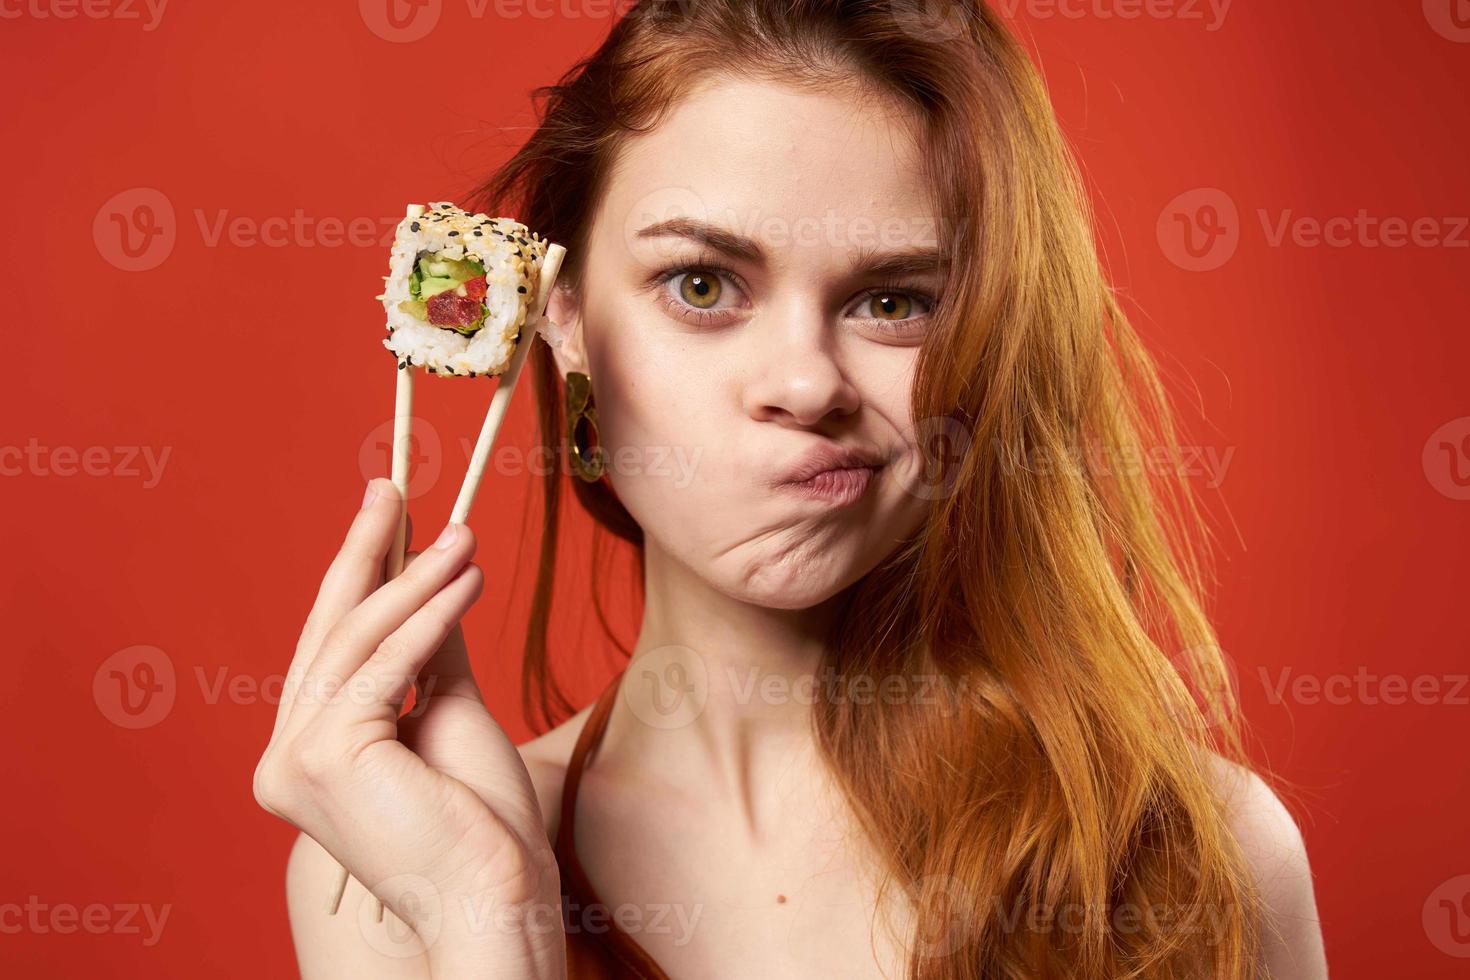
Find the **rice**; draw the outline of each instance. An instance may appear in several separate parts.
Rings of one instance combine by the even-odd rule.
[[[548,244],[515,220],[471,214],[445,201],[427,206],[411,205],[396,231],[382,299],[389,333],[384,345],[398,358],[400,368],[422,366],[432,373],[467,376],[503,374],[533,304]],[[413,296],[410,282],[421,255],[451,260],[474,259],[485,268],[486,292],[483,302],[483,325],[468,336],[453,327],[429,323],[403,308],[425,305]]]

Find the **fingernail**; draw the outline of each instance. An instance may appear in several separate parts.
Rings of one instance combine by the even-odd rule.
[[[377,499],[378,493],[377,489],[373,481],[368,482],[362,504],[362,508],[365,509]]]
[[[458,537],[458,524],[450,523],[445,528],[434,544],[433,548],[443,550],[450,548],[454,544]]]

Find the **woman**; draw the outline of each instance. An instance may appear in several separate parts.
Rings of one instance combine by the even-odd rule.
[[[1211,628],[1201,611],[1189,487],[1115,465],[1129,453],[1173,443],[1153,368],[1105,286],[1074,172],[1036,72],[997,18],[982,7],[859,0],[694,0],[640,4],[551,94],[542,126],[475,203],[516,213],[570,253],[550,314],[567,339],[534,363],[545,433],[557,441],[569,421],[576,494],[600,524],[635,545],[644,570],[645,616],[629,666],[597,702],[517,751],[482,706],[457,623],[482,588],[471,530],[453,524],[390,585],[379,578],[401,502],[386,481],[374,480],[304,628],[275,732],[256,773],[256,798],[302,830],[288,870],[292,927],[305,977],[1324,977],[1326,973],[1302,838],[1275,796],[1244,765]],[[548,667],[545,643],[555,538],[547,534],[526,666],[552,721],[571,713]],[[321,910],[338,860],[414,931]],[[547,527],[554,532],[561,473],[546,483]],[[397,714],[416,676],[424,693],[408,718]],[[355,883],[345,907],[367,908]]]

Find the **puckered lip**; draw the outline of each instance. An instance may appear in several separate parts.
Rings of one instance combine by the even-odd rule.
[[[829,440],[824,440],[800,454],[780,469],[772,482],[778,486],[804,483],[824,472],[835,470],[867,468],[877,469],[887,463],[882,454],[870,447],[840,444]]]

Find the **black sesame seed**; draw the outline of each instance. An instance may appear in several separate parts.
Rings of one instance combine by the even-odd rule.
[[[527,288],[524,286],[518,286],[517,289],[518,293],[523,294],[527,293]]]
[[[415,221],[411,223],[411,229],[414,233],[420,231],[420,226],[419,222]]]
[[[448,233],[449,237],[458,237],[459,233],[458,231],[451,231]]]

